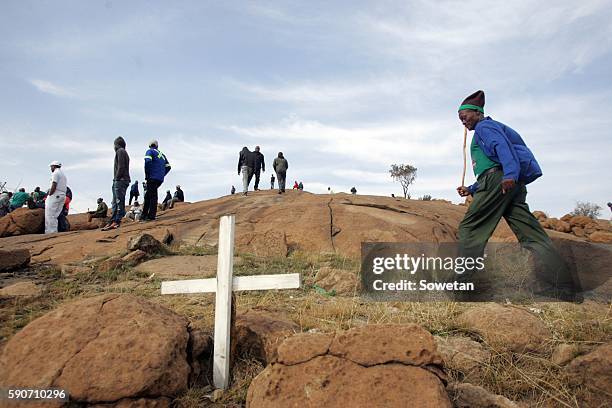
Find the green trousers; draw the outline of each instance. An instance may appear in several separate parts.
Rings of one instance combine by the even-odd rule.
[[[569,294],[576,292],[576,286],[573,281],[569,269],[558,253],[551,240],[530,210],[526,200],[527,191],[524,183],[517,183],[514,188],[503,195],[501,185],[503,174],[501,170],[480,176],[478,179],[479,187],[473,196],[473,200],[459,226],[458,235],[462,256],[482,256],[487,242],[503,216],[523,247],[532,251],[536,262],[536,277],[549,288],[553,288]]]

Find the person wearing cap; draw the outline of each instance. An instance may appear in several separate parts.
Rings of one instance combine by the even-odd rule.
[[[61,169],[62,164],[57,161],[53,161],[50,165],[50,169],[52,173],[51,182],[51,186],[45,204],[45,234],[48,234],[58,232],[58,218],[64,206],[66,199],[67,183],[67,179],[62,170]]]
[[[545,291],[559,295],[564,299],[573,300],[577,290],[566,266],[560,257],[552,242],[530,210],[526,200],[526,185],[542,176],[542,172],[533,154],[516,131],[504,124],[484,115],[485,93],[480,90],[465,98],[458,110],[459,119],[466,128],[474,133],[470,147],[473,172],[477,180],[473,185],[457,187],[458,194],[463,197],[471,195],[473,199],[458,229],[459,244],[463,255],[474,257],[482,256],[486,244],[503,216],[523,247],[533,251],[540,259],[544,268],[537,272],[541,282],[547,285]],[[466,280],[470,278],[467,272],[462,278]]]
[[[110,220],[108,225],[102,229],[104,231],[118,228],[126,212],[125,207],[125,198],[127,189],[130,185],[129,164],[129,156],[125,148],[126,144],[125,140],[120,136],[114,140],[115,159],[114,160],[114,174],[112,188],[112,211]]]
[[[259,188],[260,174],[262,171],[265,172],[265,166],[264,155],[260,151],[260,146],[256,146],[253,153],[254,157],[254,172],[255,178],[254,191],[260,191]]]
[[[159,145],[157,140],[152,140],[149,144],[149,148],[145,154],[145,169],[146,187],[141,218],[141,221],[150,221],[155,220],[157,211],[158,197],[158,189],[163,183],[165,177],[171,169],[169,162],[165,155],[158,149]]]

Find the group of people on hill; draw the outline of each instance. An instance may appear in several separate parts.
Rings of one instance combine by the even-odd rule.
[[[31,210],[41,208],[45,210],[45,232],[61,232],[68,231],[70,227],[67,217],[72,199],[72,192],[67,183],[67,179],[62,170],[60,162],[54,161],[49,164],[52,175],[49,189],[43,192],[40,187],[36,187],[29,195],[23,187],[14,193],[10,192],[4,192],[0,194],[0,217],[4,216],[16,210],[25,206]]]
[[[240,151],[237,169],[238,175],[242,175],[243,193],[244,197],[248,195],[248,189],[253,176],[255,177],[254,191],[260,191],[259,187],[261,172],[265,172],[265,161],[264,156],[257,145],[252,153],[246,146]],[[285,158],[282,152],[279,152],[277,157],[273,160],[273,168],[276,174],[278,181],[278,194],[285,193],[285,187],[286,175],[288,168],[288,162]],[[274,189],[274,174],[271,177],[271,188]],[[232,195],[236,191],[234,186],[232,186]]]
[[[149,144],[144,157],[144,169],[146,182],[142,183],[144,194],[144,201],[142,206],[137,202],[140,195],[138,180],[131,185],[129,203],[133,207],[127,212],[125,206],[126,193],[131,181],[129,169],[130,158],[127,152],[125,139],[120,136],[114,140],[115,155],[112,188],[111,216],[102,229],[107,230],[119,228],[122,220],[126,216],[138,221],[150,221],[155,220],[158,206],[158,189],[162,184],[171,167],[167,158],[159,149],[159,143],[153,139]],[[45,208],[45,233],[61,232],[69,230],[69,225],[66,217],[72,197],[72,192],[67,184],[67,178],[62,169],[62,164],[56,160],[49,164],[52,174],[49,191],[43,192],[38,186],[31,194],[27,194],[22,187],[16,193],[6,192],[0,194],[0,216],[3,216],[27,204],[29,209]],[[95,218],[105,219],[108,215],[108,206],[102,198],[98,198],[96,210],[88,212],[88,222]],[[172,208],[176,202],[184,201],[184,193],[178,185],[174,197],[164,200],[164,208]]]
[[[158,189],[162,184],[171,167],[167,157],[159,149],[159,144],[157,140],[152,140],[148,145],[144,158],[145,183],[143,181],[144,201],[141,209],[137,199],[140,195],[138,180],[131,185],[129,203],[134,199],[134,204],[129,212],[128,217],[141,222],[151,221],[156,219],[158,200]],[[126,142],[122,136],[115,138],[114,145],[115,153],[113,182],[112,187],[112,197],[111,216],[106,226],[101,230],[109,230],[119,228],[122,220],[126,215],[125,203],[126,193],[131,181],[129,170],[129,156],[126,150]],[[184,201],[184,197],[181,190],[181,195]],[[180,186],[176,186],[179,191]]]

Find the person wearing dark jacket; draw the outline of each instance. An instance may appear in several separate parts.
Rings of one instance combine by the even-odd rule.
[[[162,184],[166,175],[171,169],[169,162],[164,154],[158,150],[158,144],[157,140],[152,140],[149,144],[149,148],[145,155],[145,166],[146,192],[144,198],[143,209],[141,217],[141,221],[150,221],[155,220],[156,216],[158,200],[158,189]]]
[[[160,208],[164,211],[170,207],[172,202],[172,196],[170,190],[167,190],[166,196],[162,202],[162,207]]]
[[[288,163],[284,156],[282,152],[278,152],[278,157],[274,159],[273,164],[273,168],[277,175],[278,180],[279,194],[285,193],[285,188],[286,174],[288,167]]]
[[[275,177],[273,173],[271,176],[270,183],[271,181],[271,188],[272,190],[274,189]]]
[[[106,203],[104,203],[103,198],[98,198],[97,201],[97,209],[94,211],[89,211],[88,214],[88,222],[91,222],[93,218],[106,218],[107,216],[108,211],[108,207]]]
[[[238,169],[238,176],[242,171],[243,191],[243,195],[247,195],[248,191],[248,187],[254,173],[255,163],[255,157],[254,153],[249,151],[247,147],[243,147],[243,148],[239,154]]]
[[[253,153],[255,158],[254,169],[255,180],[254,189],[256,191],[260,191],[259,188],[260,174],[262,171],[265,172],[265,166],[264,155],[260,151],[260,146],[255,146],[255,152]]]
[[[138,201],[139,195],[139,184],[137,180],[132,184],[130,191],[129,205],[131,206],[132,204],[132,200]]]
[[[458,229],[459,246],[463,257],[481,258],[488,240],[503,216],[523,247],[532,251],[543,268],[536,271],[536,276],[542,286],[539,293],[548,296],[558,297],[563,300],[574,300],[579,286],[574,283],[567,265],[562,260],[549,237],[531,212],[526,201],[527,190],[525,186],[540,177],[542,172],[533,154],[518,133],[505,124],[484,116],[485,95],[483,91],[479,90],[466,98],[459,107],[458,112],[459,119],[466,128],[474,131],[471,147],[472,168],[477,180],[472,186],[458,186],[457,191],[462,198],[472,194],[473,199]],[[461,274],[461,280],[468,282],[475,276],[475,271],[471,270]]]
[[[126,150],[125,151],[126,144],[125,140],[120,136],[114,140],[115,157],[114,162],[114,173],[112,189],[112,212],[109,224],[103,230],[115,229],[119,227],[122,219],[125,215],[125,197],[127,189],[130,185],[129,164],[129,156]]]
[[[170,205],[170,208],[173,208],[175,203],[180,202],[184,202],[184,193],[180,185],[177,185],[176,188],[175,192]]]

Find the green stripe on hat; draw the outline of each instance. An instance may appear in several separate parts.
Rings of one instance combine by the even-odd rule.
[[[463,110],[468,109],[479,111],[479,112],[484,113],[484,109],[482,107],[470,104],[464,104],[460,106],[458,110],[459,111]]]

